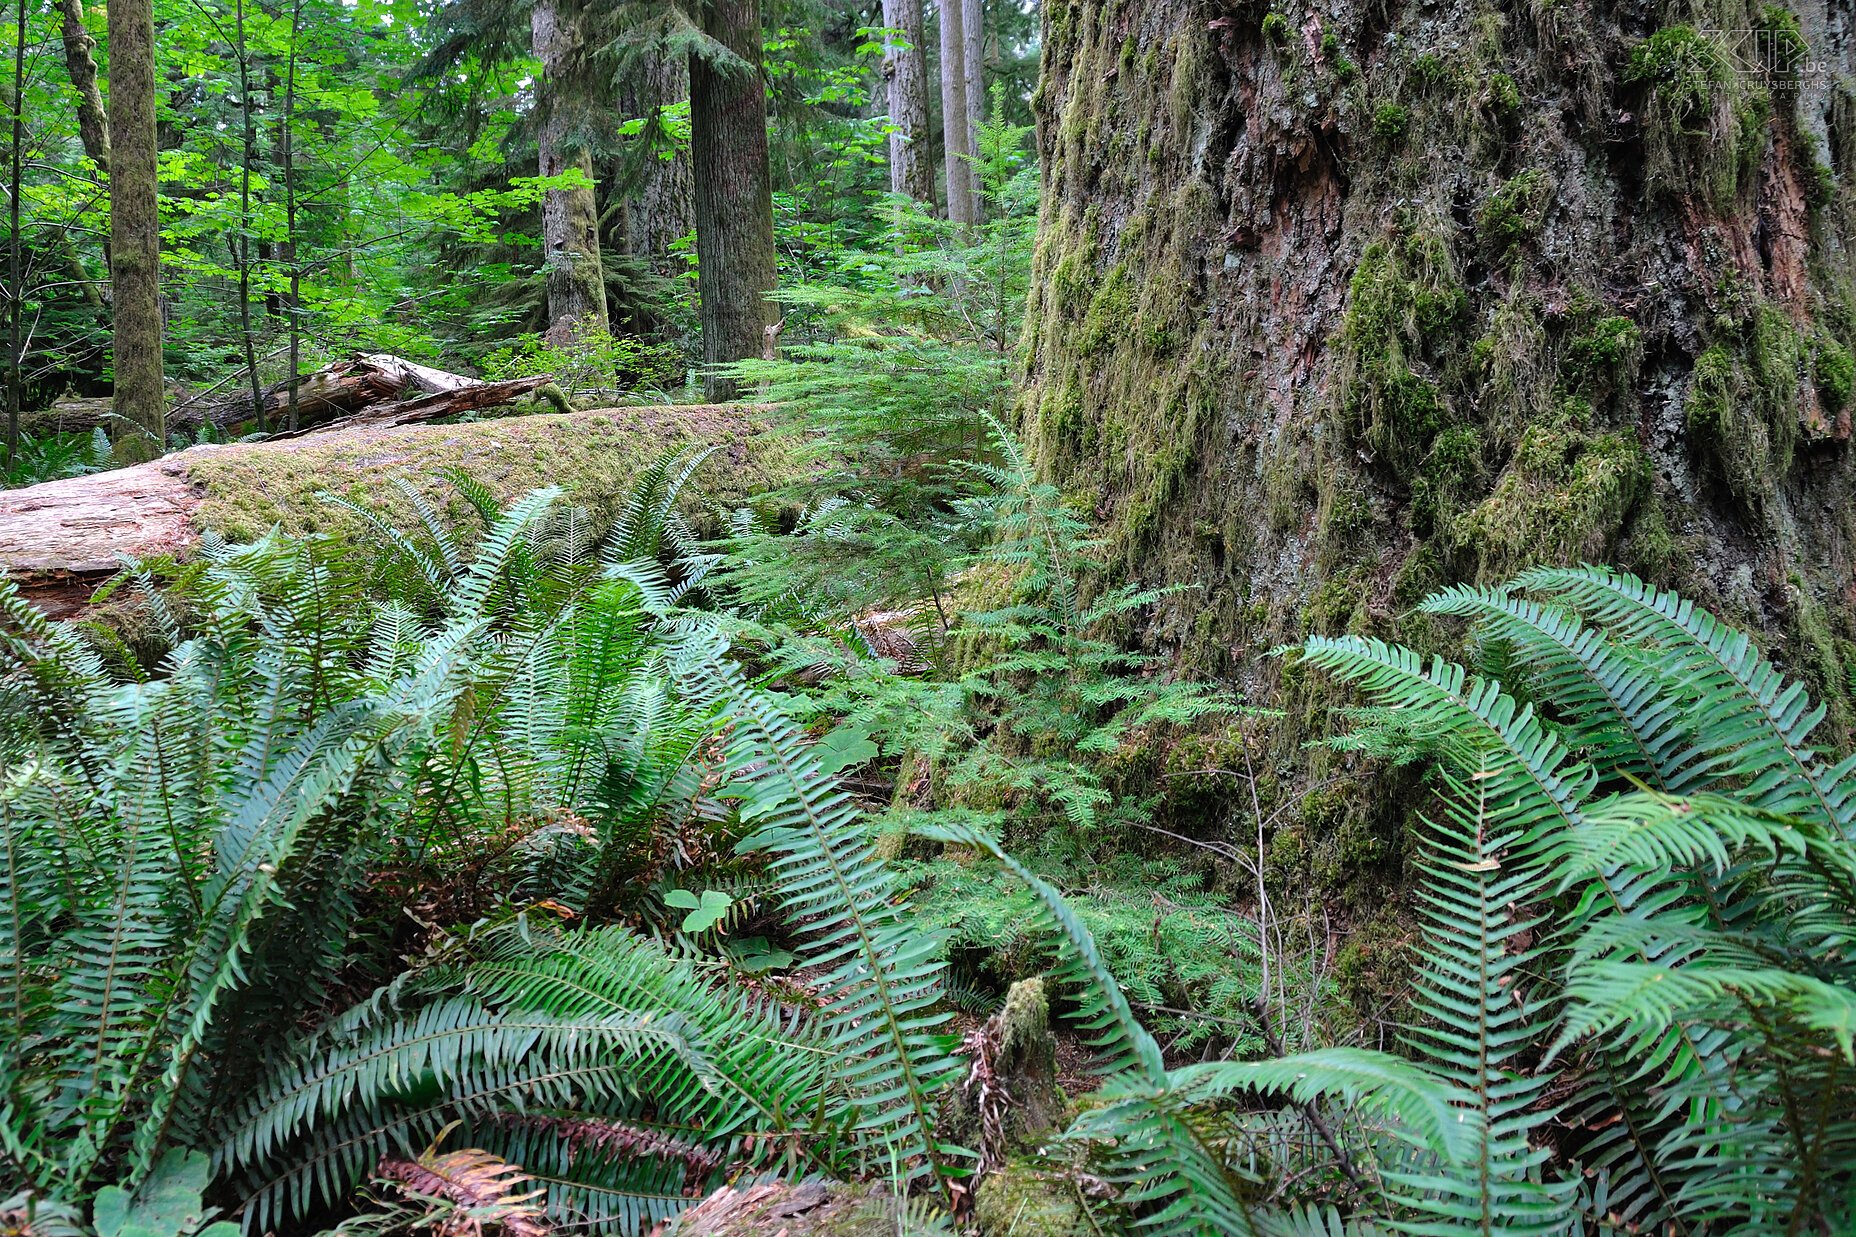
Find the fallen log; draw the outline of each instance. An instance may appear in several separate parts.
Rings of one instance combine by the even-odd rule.
[[[552,395],[552,401],[560,411],[572,412],[548,374],[496,382],[470,382],[466,385],[390,402],[370,404],[355,412],[331,422],[289,433],[273,434],[273,440],[338,433],[364,427],[384,428],[468,413],[504,405],[531,394]]]
[[[297,378],[297,434],[305,433],[368,413],[352,423],[392,425],[497,407],[531,394],[550,395],[551,380],[548,376],[489,382],[429,367],[389,354],[364,354]],[[180,400],[169,413],[168,426],[173,431],[190,432],[205,424],[228,431],[257,424],[250,393],[242,391],[204,403],[199,396]],[[21,427],[34,435],[89,430],[107,423],[112,411],[108,396],[59,399],[46,409],[24,414]],[[290,382],[286,378],[263,391],[263,422],[281,427],[289,415]],[[552,400],[561,411],[570,411],[556,390]]]
[[[390,354],[367,354],[332,364],[297,381],[297,426],[285,432],[300,434],[330,425],[373,424],[390,425],[476,411],[508,403],[552,385],[550,375],[490,383],[411,362]],[[281,428],[289,414],[290,382],[284,380],[272,385],[264,394],[264,420]],[[224,401],[209,417],[217,426],[252,420],[250,400]]]
[[[543,485],[559,485],[600,522],[616,514],[637,474],[661,453],[690,443],[719,446],[700,478],[704,497],[731,504],[792,475],[791,449],[765,432],[764,409],[745,405],[618,408],[441,425],[362,426],[278,440],[193,447],[150,463],[0,492],[0,569],[54,618],[82,611],[97,586],[116,572],[124,558],[188,557],[208,531],[235,541],[254,539],[270,529],[355,539],[366,534],[357,516],[319,497],[325,492],[363,500],[406,528],[417,526],[413,502],[397,483],[403,481],[428,504],[462,522],[473,517],[443,469],[460,468],[506,500]]]

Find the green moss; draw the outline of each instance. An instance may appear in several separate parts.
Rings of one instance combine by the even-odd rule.
[[[1659,30],[1633,48],[1624,73],[1625,81],[1644,87],[1643,125],[1649,182],[1654,186],[1680,194],[1698,193],[1718,209],[1727,209],[1755,176],[1770,107],[1769,97],[1751,78],[1734,70],[1730,56],[1713,35],[1686,24]]]
[[[1348,632],[1364,624],[1366,599],[1364,585],[1350,574],[1337,573],[1321,583],[1309,598],[1301,613],[1306,634],[1338,635]]]
[[[1630,318],[1615,315],[1599,318],[1568,340],[1562,372],[1567,386],[1576,391],[1603,392],[1622,384],[1627,385],[1634,377],[1642,352],[1642,332]]]
[[[1446,244],[1428,233],[1413,231],[1367,245],[1354,274],[1340,336],[1341,358],[1337,391],[1346,425],[1361,431],[1368,445],[1386,459],[1395,475],[1407,477],[1429,449],[1432,439],[1453,420],[1449,403],[1426,361],[1455,347],[1465,299]]]
[[[1842,411],[1848,404],[1856,378],[1856,361],[1847,348],[1830,336],[1819,334],[1816,343],[1816,350],[1813,360],[1813,375],[1820,401],[1825,409],[1832,414]]]
[[[1789,84],[1794,80],[1802,65],[1809,59],[1810,49],[1803,35],[1798,17],[1787,8],[1776,4],[1767,4],[1760,9],[1756,28],[1765,36],[1761,43],[1761,52],[1774,79]]]
[[[1289,23],[1282,13],[1270,11],[1262,19],[1261,32],[1265,39],[1274,45],[1282,46],[1287,44],[1290,34]]]
[[[1439,434],[1413,482],[1409,514],[1412,530],[1418,537],[1429,537],[1446,528],[1462,502],[1481,488],[1483,471],[1483,433],[1475,426],[1457,426]]]
[[[1509,117],[1518,112],[1521,102],[1519,87],[1512,76],[1504,72],[1497,72],[1490,75],[1485,95],[1491,108],[1498,116]]]
[[[1835,201],[1837,192],[1837,177],[1833,168],[1823,162],[1814,162],[1806,179],[1806,191],[1808,204],[1813,208],[1821,210]]]
[[[1554,187],[1551,178],[1541,169],[1529,169],[1508,180],[1491,193],[1478,215],[1479,233],[1496,253],[1505,255],[1514,247],[1533,241],[1539,233],[1552,200]]]
[[[1476,552],[1481,578],[1504,577],[1531,564],[1604,560],[1634,506],[1647,491],[1652,476],[1648,457],[1634,437],[1618,433],[1591,434],[1574,429],[1530,426],[1490,496],[1458,520],[1451,532],[1454,541]]]
[[[1087,357],[1099,354],[1125,337],[1133,320],[1133,289],[1125,266],[1118,264],[1110,270],[1092,298],[1084,319],[1079,345],[1082,355]]]
[[[1011,1162],[981,1180],[975,1196],[974,1217],[982,1237],[1080,1237],[1092,1230],[1084,1215],[1074,1186],[1066,1179],[1041,1171],[1029,1163]]]
[[[1448,62],[1436,53],[1427,51],[1416,57],[1412,65],[1412,77],[1421,86],[1434,89],[1448,87],[1453,83],[1454,75]]]
[[[1400,104],[1388,102],[1380,105],[1374,112],[1372,126],[1374,134],[1384,142],[1395,143],[1404,136],[1410,122],[1409,110]]]
[[[691,442],[731,444],[699,473],[693,488],[725,502],[745,500],[751,492],[791,478],[796,467],[790,447],[738,408],[704,407],[616,409],[568,415],[535,415],[458,425],[430,425],[299,440],[289,448],[231,446],[190,451],[180,457],[203,500],[194,517],[196,526],[235,541],[256,538],[275,525],[290,533],[359,537],[364,527],[356,516],[317,497],[324,492],[360,499],[403,526],[416,526],[417,514],[394,480],[405,479],[427,502],[461,520],[471,517],[441,468],[460,467],[505,500],[542,486],[557,485],[601,521],[615,513],[640,469],[665,450]]]
[[[1719,342],[1704,351],[1694,365],[1685,399],[1685,419],[1690,438],[1730,492],[1749,513],[1760,514],[1768,507],[1777,486],[1789,469],[1798,431],[1797,381],[1802,364],[1803,338],[1782,310],[1764,304],[1755,310],[1751,329],[1737,350]]]

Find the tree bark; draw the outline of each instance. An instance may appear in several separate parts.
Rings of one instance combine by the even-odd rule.
[[[1313,633],[1351,633],[1461,654],[1460,631],[1414,609],[1433,589],[1463,581],[1499,582],[1534,563],[1611,562],[1686,593],[1743,626],[1831,707],[1821,742],[1847,743],[1856,642],[1856,459],[1849,444],[1849,255],[1856,236],[1856,103],[1848,84],[1856,66],[1840,0],[1794,4],[1816,71],[1787,86],[1736,71],[1713,81],[1707,118],[1658,118],[1659,83],[1629,80],[1630,56],[1593,53],[1642,45],[1662,11],[1614,0],[1545,9],[1522,0],[1337,0],[1302,28],[1184,0],[1080,0],[1044,7],[1043,77],[1036,96],[1043,212],[1027,312],[1028,381],[1020,416],[1042,476],[1068,493],[1092,495],[1109,559],[1146,586],[1187,586],[1155,607],[1135,638],[1284,711],[1258,756],[1300,769],[1257,812],[1292,832],[1311,892],[1354,907],[1387,905],[1412,804],[1314,743],[1351,698],[1265,651]],[[1276,808],[1326,777],[1341,783],[1306,826]],[[1721,30],[1755,28],[1758,16],[1736,3],[1715,10]]]
[[[689,150],[676,150],[666,159],[651,125],[646,135],[653,145],[640,153],[635,179],[626,209],[625,228],[627,252],[644,260],[661,273],[669,273],[671,248],[689,234],[693,226],[693,193]],[[689,100],[690,80],[688,59],[681,56],[650,54],[643,57],[636,78],[637,106],[657,117],[665,108]]]
[[[973,197],[972,222],[978,223],[983,215],[982,185],[977,160],[981,153],[979,132],[988,108],[984,76],[985,50],[985,0],[960,0],[962,8],[962,64],[966,130],[966,149],[976,160],[969,173],[969,183]]]
[[[696,56],[690,64],[694,200],[707,398],[718,403],[734,398],[736,384],[716,370],[726,363],[760,356],[776,313],[766,294],[776,286],[777,274],[773,229],[765,86],[760,69],[762,36],[758,0],[713,0],[704,10],[705,32],[740,60],[739,65],[715,64]]]
[[[156,116],[152,0],[108,0],[111,82],[108,119],[111,141],[111,225],[110,248],[112,270],[114,409],[120,420],[116,432],[120,449],[130,454],[158,454],[166,443],[160,293]]]
[[[971,158],[974,153],[969,137],[966,81],[963,0],[940,0],[940,66],[945,176],[948,220],[962,226],[972,226],[976,221]]]
[[[97,67],[94,57],[96,42],[85,26],[83,0],[58,0],[66,67],[77,98],[77,114],[80,138],[86,154],[97,168],[99,179],[107,183],[110,169],[110,143],[108,123],[97,82]]]
[[[883,22],[890,35],[886,38],[883,71],[886,80],[890,126],[888,143],[891,191],[931,205],[935,197],[926,90],[925,37],[922,0],[883,0]]]
[[[578,170],[584,183],[572,188],[547,190],[541,205],[550,341],[563,344],[588,329],[602,333],[609,328],[591,155],[582,132],[577,132],[578,108],[583,87],[586,28],[585,0],[537,0],[531,11],[532,50],[543,65],[537,88],[539,171],[544,178]]]

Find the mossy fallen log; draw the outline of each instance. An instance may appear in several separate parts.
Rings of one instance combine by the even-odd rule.
[[[691,443],[719,448],[699,477],[706,498],[733,503],[791,474],[792,454],[767,434],[763,408],[701,405],[624,408],[516,417],[460,424],[370,427],[260,443],[198,446],[145,464],[0,492],[0,566],[42,609],[60,618],[82,610],[99,584],[119,570],[123,558],[188,557],[208,532],[235,541],[253,539],[275,526],[288,533],[361,536],[362,523],[353,513],[320,498],[325,493],[360,499],[410,528],[418,521],[412,494],[455,519],[468,519],[468,508],[445,473],[460,469],[506,499],[540,486],[557,485],[600,520],[613,514],[639,471],[662,453]]]

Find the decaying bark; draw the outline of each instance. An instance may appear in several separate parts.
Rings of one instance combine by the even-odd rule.
[[[711,64],[697,56],[691,60],[692,161],[696,172],[694,205],[698,255],[706,398],[719,402],[734,398],[735,384],[715,370],[725,363],[759,357],[776,312],[766,294],[775,287],[777,276],[773,229],[765,83],[760,69],[762,33],[758,0],[714,0],[704,8],[705,33],[752,68]]]
[[[158,452],[165,443],[165,392],[163,383],[162,322],[159,298],[159,229],[157,211],[157,153],[152,0],[109,0],[111,93],[109,97],[112,302],[114,313],[112,360],[114,377],[115,437],[139,452]]]
[[[411,398],[366,403],[355,411],[322,424],[295,432],[273,435],[273,440],[336,433],[363,426],[381,428],[425,421],[498,407],[529,395],[542,393],[553,384],[551,376],[538,375],[493,382],[473,382],[463,387],[430,392]],[[556,406],[567,411],[564,399],[556,392]],[[305,408],[306,413],[315,411],[315,405]],[[325,401],[323,407],[333,406],[331,401]]]
[[[814,1180],[796,1183],[772,1182],[736,1187],[722,1187],[678,1218],[674,1230],[677,1237],[769,1237],[779,1233],[791,1237],[888,1237],[898,1231],[900,1218],[889,1183],[849,1184]]]
[[[549,324],[546,334],[551,343],[565,343],[584,330],[608,330],[607,306],[599,239],[598,214],[593,185],[593,162],[583,134],[575,132],[572,83],[585,74],[580,62],[585,53],[586,9],[582,0],[537,0],[530,11],[533,52],[543,65],[537,86],[539,172],[547,178],[578,170],[583,182],[571,188],[547,190],[542,201],[542,226]]]
[[[548,390],[552,377],[543,375],[492,383],[428,367],[388,354],[368,354],[337,363],[300,378],[295,385],[300,432],[311,432],[360,413],[365,424],[396,424],[482,410],[535,394],[567,411],[558,392]],[[167,417],[169,430],[190,432],[209,425],[224,432],[240,432],[254,420],[252,400],[242,395],[210,402],[198,399],[181,402]],[[23,428],[34,434],[82,431],[108,424],[113,404],[108,398],[67,398],[23,418]],[[289,380],[280,380],[261,392],[264,420],[280,425],[286,423],[291,394]]]
[[[935,194],[926,88],[925,38],[922,0],[883,0],[883,23],[892,34],[886,39],[883,70],[886,81],[889,118],[892,129],[888,139],[890,191],[903,194],[919,202],[933,204]]]

